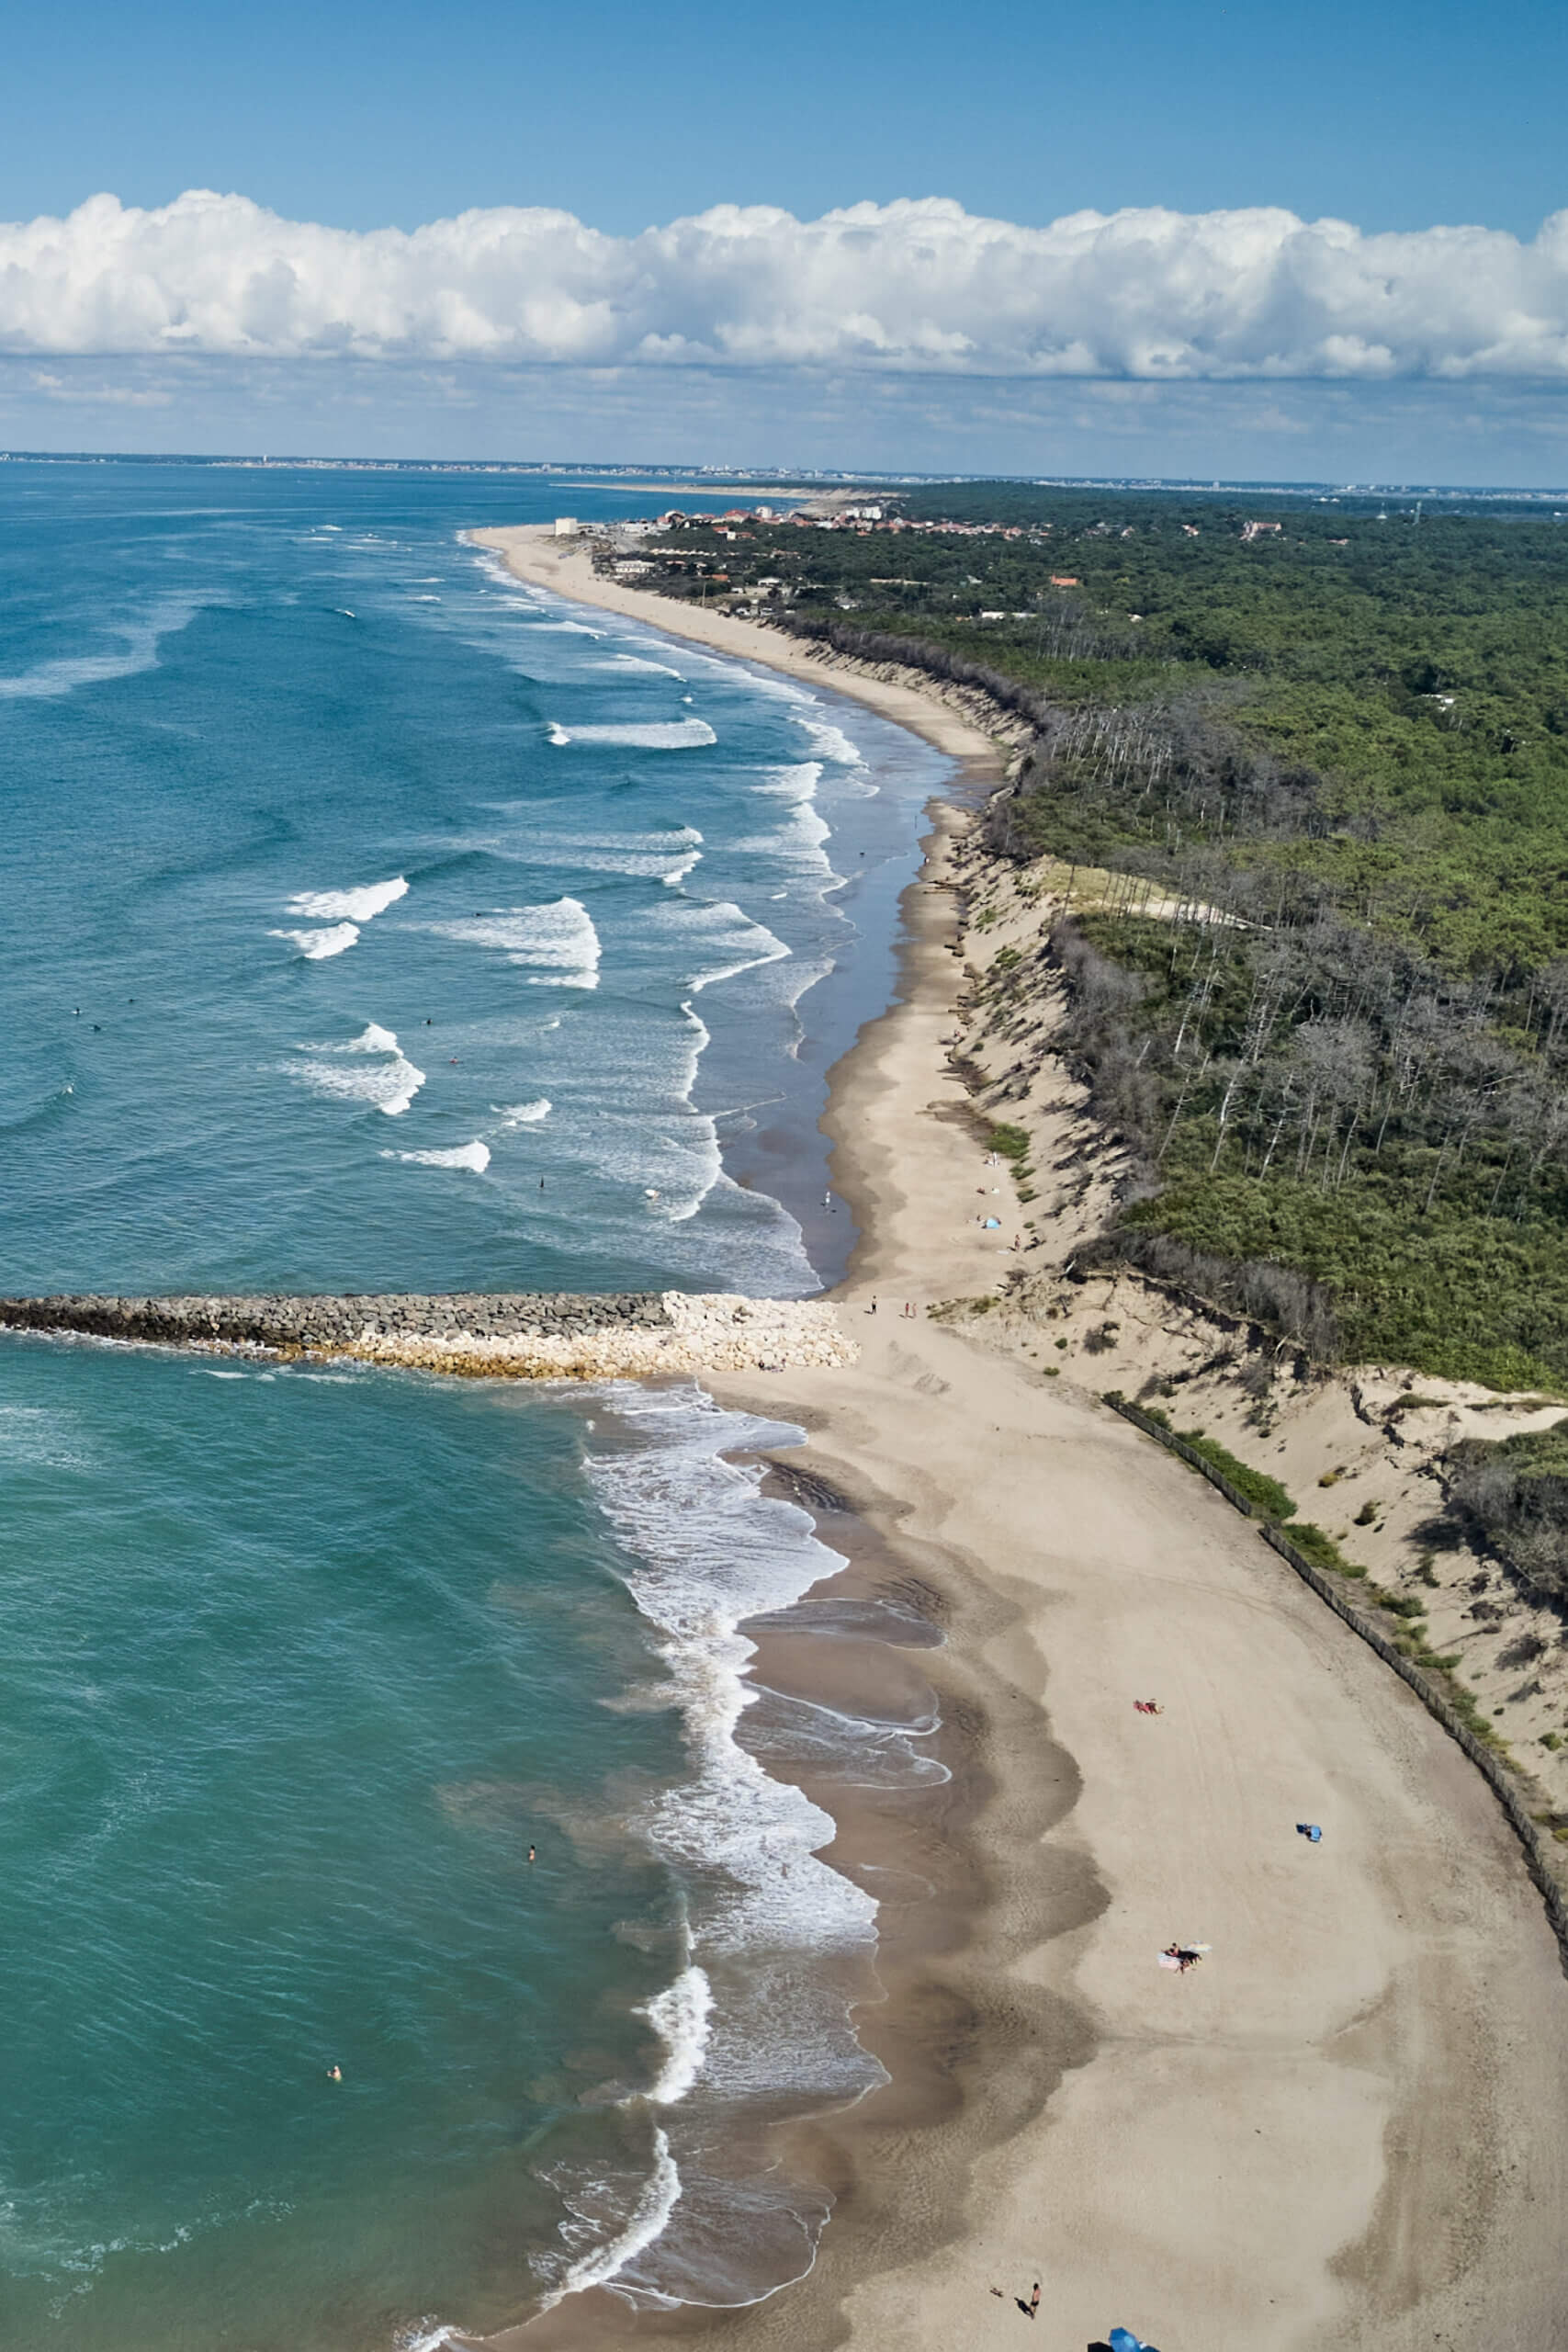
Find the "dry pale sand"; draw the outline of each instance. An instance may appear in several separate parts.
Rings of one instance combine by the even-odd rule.
[[[1032,2324],[1054,2352],[1096,2344],[1120,2321],[1168,2352],[1285,2352],[1568,2345],[1568,2283],[1559,2254],[1568,2100],[1568,1984],[1517,1850],[1483,1782],[1406,1690],[1206,1486],[1082,1393],[903,1307],[990,1289],[1012,1232],[982,1233],[992,1182],[943,1055],[959,980],[941,864],[951,815],[909,899],[904,993],[837,1071],[829,1114],[837,1181],[868,1235],[841,1298],[863,1344],[858,1365],[716,1383],[725,1397],[800,1419],[811,1435],[804,1456],[955,1596],[953,1669],[976,1697],[994,1794],[975,1826],[989,1886],[947,1951],[927,1962],[925,2000],[905,2004],[908,2048],[953,2072],[964,2097],[916,2129],[895,2085],[821,2139],[849,2191],[810,2279],[749,2313],[690,2325],[736,2346],[1015,2346]],[[570,557],[550,584],[682,634],[703,617],[572,575]],[[708,617],[703,641],[785,668],[775,637]],[[1155,1955],[1174,1938],[1209,1941],[1213,1956],[1184,1978],[1159,1970]],[[643,2324],[596,2297],[591,2340],[620,2343]],[[1013,2305],[1038,2277],[1044,2297],[1034,2324]],[[1324,1825],[1320,1848],[1295,1836],[1302,1820]]]

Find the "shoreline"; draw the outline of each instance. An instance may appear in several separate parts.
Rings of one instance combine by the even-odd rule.
[[[755,622],[696,607],[599,578],[592,570],[585,540],[555,538],[549,526],[529,526],[473,529],[462,534],[465,543],[498,555],[516,578],[563,598],[640,621],[667,636],[687,639],[733,659],[836,691],[862,702],[940,751],[965,763],[996,763],[999,781],[999,745],[959,703],[951,704],[900,682],[877,679],[851,669],[839,670],[831,653],[811,652],[800,642]]]
[[[1562,1982],[1550,1929],[1489,1793],[1408,1691],[1191,1476],[1069,1384],[924,1317],[931,1305],[994,1289],[1009,1256],[975,1221],[976,1193],[991,1191],[967,1094],[946,1058],[959,996],[947,892],[962,818],[937,806],[926,867],[908,891],[898,994],[833,1072],[824,1125],[863,1238],[838,1299],[862,1344],[856,1367],[712,1383],[721,1402],[797,1420],[809,1441],[790,1464],[841,1490],[874,1532],[947,1598],[954,1614],[940,1677],[974,1710],[988,1795],[972,1825],[982,1891],[941,1952],[888,1957],[894,1984],[863,2038],[908,2035],[888,2089],[810,2128],[817,2166],[840,2193],[811,2275],[765,2305],[647,2320],[596,2294],[594,2341],[716,2334],[726,2345],[999,2342],[1016,2324],[1011,2300],[1041,2278],[1052,2344],[1078,2346],[1123,2323],[1168,2348],[1384,2346],[1568,2335],[1554,2221],[1568,2183],[1560,2117],[1568,2090]],[[909,723],[884,696],[922,702],[925,738],[956,750],[942,703],[810,660],[770,631],[621,588],[575,577],[552,551],[519,576],[749,661],[827,683]],[[953,2082],[944,2114],[911,2116],[898,2095],[923,2067]],[[1212,1961],[1179,1980],[1153,1964],[1172,1937],[1213,1939]],[[1300,1815],[1325,1822],[1321,1850],[1294,1838]],[[969,759],[998,752],[965,718]],[[1130,1702],[1152,1692],[1167,1712],[1151,1724]]]

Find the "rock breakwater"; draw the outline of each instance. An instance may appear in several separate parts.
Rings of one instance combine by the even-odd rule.
[[[822,1301],[779,1301],[669,1291],[600,1295],[536,1294],[191,1295],[182,1296],[82,1295],[0,1299],[0,1328],[224,1352],[258,1351],[278,1355],[340,1356],[475,1376],[585,1379],[852,1363],[857,1352],[831,1306]]]

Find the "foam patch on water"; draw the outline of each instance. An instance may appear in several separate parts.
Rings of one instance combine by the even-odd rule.
[[[789,958],[794,951],[773,932],[749,917],[732,901],[710,903],[684,900],[653,910],[645,919],[645,928],[658,937],[674,942],[692,957],[687,982],[691,993],[759,966]]]
[[[799,1433],[748,1415],[723,1411],[696,1389],[632,1389],[614,1395],[615,1416],[642,1443],[589,1457],[589,1476],[602,1508],[633,1555],[626,1578],[640,1611],[652,1624],[682,1719],[693,1777],[656,1800],[648,1824],[658,1849],[696,1873],[704,1893],[691,1903],[692,1956],[799,1948],[869,1951],[874,1939],[875,1903],[815,1855],[835,1835],[832,1820],[800,1791],[771,1779],[732,1736],[755,1691],[742,1678],[755,1649],[737,1630],[745,1619],[786,1607],[843,1566],[797,1505],[761,1497],[762,1467],[727,1461],[721,1452],[797,1442]]]
[[[322,960],[344,953],[356,943],[360,935],[359,925],[346,922],[327,929],[316,931],[274,930],[267,935],[292,942],[306,960]]]
[[[545,1097],[531,1102],[515,1105],[491,1105],[508,1129],[542,1123],[548,1115],[552,1107],[550,1101]]]
[[[814,804],[824,775],[823,762],[815,760],[764,770],[750,789],[759,797],[786,804],[786,811],[768,831],[735,844],[751,854],[784,859],[795,868],[799,878],[818,894],[841,886],[842,878],[834,870],[824,848],[833,831]]]
[[[564,2190],[569,2247],[589,2221],[598,2221],[602,2242],[563,2268],[555,2296],[604,2284],[634,2304],[744,2302],[809,2268],[828,2203],[770,2172],[720,2178],[711,2158],[730,2104],[794,2095],[808,2104],[850,2102],[887,2079],[854,2037],[849,2011],[875,1944],[875,1900],[818,1858],[835,1835],[833,1822],[797,1788],[770,1777],[735,1734],[758,1692],[744,1677],[755,1649],[739,1629],[749,1618],[786,1608],[842,1565],[797,1506],[761,1496],[762,1465],[724,1457],[798,1441],[798,1431],[718,1408],[701,1390],[618,1384],[604,1398],[616,1436],[594,1441],[586,1459],[591,1484],[628,1555],[625,1576],[669,1679],[660,1691],[680,1710],[689,1773],[649,1804],[639,1824],[675,1877],[688,1949],[680,1973],[642,2011],[660,2032],[665,2052],[647,2098],[663,2115],[649,2171],[635,2189],[596,2179]]]
[[[341,922],[363,925],[406,895],[409,886],[405,876],[398,876],[380,883],[344,889],[299,892],[288,898],[288,911],[297,916],[324,922]]]
[[[586,725],[568,728],[556,721],[548,722],[549,741],[558,747],[575,743],[659,750],[675,750],[713,745],[718,738],[705,720],[694,718],[669,722]]]
[[[683,678],[683,673],[667,663],[628,653],[622,653],[612,656],[607,662],[593,666],[646,673],[660,674],[680,679]]]
[[[558,2287],[545,2298],[545,2308],[550,2308],[567,2295],[610,2283],[639,2255],[659,2241],[681,2196],[681,2177],[663,2129],[654,2130],[652,2167],[628,2221],[613,2237],[575,2260]]]
[[[396,1034],[371,1023],[358,1036],[346,1042],[311,1045],[301,1049],[310,1058],[282,1065],[286,1073],[295,1077],[321,1097],[376,1108],[390,1117],[405,1114],[426,1077],[402,1054]]]
[[[639,2011],[652,2024],[665,2044],[665,2059],[647,2096],[651,2104],[667,2107],[680,2102],[692,2090],[700,2075],[709,2038],[714,1993],[703,1969],[692,1963],[671,1984]]]
[[[806,731],[811,740],[813,752],[818,758],[832,763],[847,766],[864,765],[863,755],[838,724],[795,714],[792,722]]]
[[[79,1468],[86,1465],[87,1456],[81,1447],[74,1417],[51,1408],[6,1404],[0,1406],[0,1461],[10,1466],[32,1466],[51,1468]]]
[[[761,779],[750,787],[755,791],[795,802],[812,801],[821,779],[823,768],[820,761],[815,760],[770,768],[762,772]]]
[[[513,965],[536,967],[532,984],[596,989],[603,947],[588,910],[576,899],[565,896],[547,904],[496,910],[491,913],[425,926],[434,935],[502,952]]]
[[[491,1151],[485,1143],[477,1139],[461,1147],[406,1151],[383,1151],[381,1157],[409,1164],[445,1169],[464,1170],[481,1174],[491,1166]]]
[[[632,832],[602,831],[570,837],[542,833],[523,836],[527,846],[518,851],[492,847],[491,854],[545,868],[564,868],[657,880],[672,888],[701,862],[703,833],[687,824],[661,831]]]
[[[203,607],[203,600],[189,596],[161,599],[149,612],[118,623],[105,622],[102,634],[118,640],[118,650],[61,656],[11,675],[0,675],[0,699],[46,699],[67,695],[77,688],[120,679],[157,666],[162,638],[183,630]]]
[[[749,686],[760,694],[772,698],[797,703],[814,703],[818,699],[809,688],[772,672],[743,664]]]

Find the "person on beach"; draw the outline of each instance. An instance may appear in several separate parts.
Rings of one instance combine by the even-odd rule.
[[[1162,1958],[1174,1965],[1178,1973],[1185,1973],[1202,1958],[1202,1951],[1194,1947],[1185,1947],[1174,1942],[1165,1949]]]
[[[1041,2284],[1037,2279],[1032,2286],[1029,2305],[1030,2314],[1032,2318],[1037,2315],[1042,2292]]]

